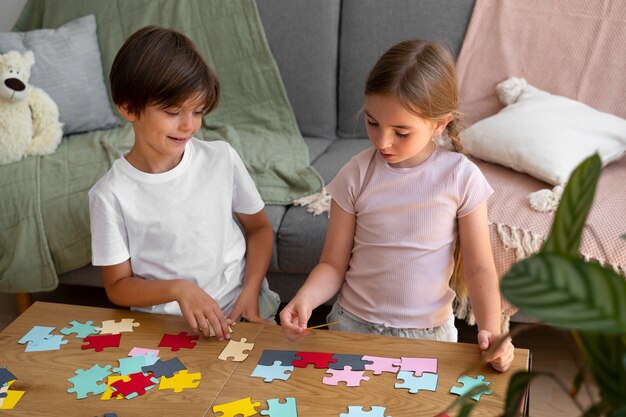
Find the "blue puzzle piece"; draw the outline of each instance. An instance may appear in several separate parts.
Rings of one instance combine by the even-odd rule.
[[[297,412],[296,401],[294,397],[289,397],[285,398],[285,402],[281,403],[279,398],[267,400],[268,408],[267,410],[261,410],[259,414],[272,417],[296,417],[298,416]]]
[[[2,367],[1,369],[0,367],[0,387],[4,386],[6,383],[15,380],[16,378],[6,367]]]
[[[33,328],[22,337],[17,343],[24,344],[30,342],[35,342],[46,339],[51,337],[51,332],[54,331],[55,327],[39,326],[33,326]]]
[[[363,406],[348,406],[348,414],[344,413],[340,414],[340,417],[385,417],[384,414],[386,410],[386,407],[378,406],[371,406],[371,411],[365,411]]]
[[[90,369],[86,370],[80,369],[76,370],[76,376],[69,378],[68,381],[74,385],[74,386],[66,391],[70,393],[75,392],[77,395],[77,399],[81,399],[86,398],[88,393],[92,393],[95,395],[103,394],[106,390],[106,383],[97,384],[102,380],[112,374],[109,370],[112,366],[107,364],[104,368],[97,365],[93,365]]]
[[[365,365],[369,365],[373,361],[363,360],[363,355],[347,354],[335,354],[331,357],[338,360],[332,364],[332,362],[328,364],[328,368],[336,370],[343,370],[345,366],[350,366],[353,371],[365,371]]]
[[[421,376],[417,377],[412,371],[399,371],[397,375],[397,380],[402,380],[405,382],[395,384],[395,388],[405,388],[409,390],[409,392],[414,394],[421,390],[436,391],[438,379],[438,374],[424,372]]]
[[[38,341],[32,341],[28,343],[24,352],[46,351],[55,350],[59,350],[61,345],[67,344],[68,340],[63,339],[63,335],[53,335],[46,339],[42,339]]]
[[[143,372],[142,367],[147,366],[146,360],[147,356],[136,356],[132,357],[127,357],[118,359],[120,366],[116,368],[113,368],[113,371],[118,373],[123,376],[132,374],[140,372]]]
[[[81,338],[83,339],[87,336],[94,334],[98,334],[99,332],[94,324],[93,326],[93,321],[87,321],[85,324],[74,320],[70,322],[71,327],[64,328],[60,329],[60,333],[66,335],[70,335],[71,333],[75,333],[77,338]]]
[[[252,374],[250,375],[253,377],[257,377],[264,378],[264,382],[271,382],[275,379],[284,380],[290,379],[291,374],[287,372],[290,372],[294,370],[294,366],[283,366],[279,361],[275,361],[272,366],[261,365],[257,365]]]
[[[141,367],[144,373],[152,373],[155,378],[159,378],[163,376],[169,378],[173,377],[176,372],[187,369],[183,363],[176,357],[166,361],[160,360],[157,361],[153,364]]]
[[[282,366],[291,366],[293,361],[296,357],[297,353],[296,351],[276,350],[264,350],[258,362],[259,365],[272,366],[275,361],[279,361]]]
[[[484,381],[484,375],[478,375],[476,379],[466,375],[464,375],[460,377],[456,380],[464,385],[462,387],[454,386],[451,388],[450,392],[461,396],[468,392],[475,387],[482,386],[488,387],[491,383],[491,382]],[[490,389],[482,393],[471,396],[472,400],[479,401],[482,394],[491,395],[493,391]]]

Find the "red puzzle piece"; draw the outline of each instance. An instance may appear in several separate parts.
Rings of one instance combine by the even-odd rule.
[[[119,380],[110,385],[115,389],[117,393],[123,395],[125,398],[130,399],[136,396],[145,394],[146,390],[155,386],[159,381],[153,377],[140,372],[129,375],[130,379],[129,381]]]
[[[104,348],[109,347],[119,347],[121,338],[121,334],[112,334],[110,335],[90,335],[84,338],[84,340],[88,344],[81,345],[81,349],[95,349],[96,352],[101,352]]]
[[[181,348],[188,348],[190,349],[195,347],[196,343],[191,340],[196,340],[200,337],[197,335],[189,335],[185,332],[181,332],[177,335],[165,334],[162,339],[158,346],[161,347],[170,347],[172,351],[177,351]]]
[[[315,368],[328,368],[328,364],[331,363],[337,362],[337,358],[332,358],[333,353],[316,352],[297,352],[296,357],[301,359],[294,359],[292,362],[292,366],[297,367],[306,368],[308,364],[313,364]]]

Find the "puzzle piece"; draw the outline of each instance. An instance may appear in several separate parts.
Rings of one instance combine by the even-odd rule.
[[[140,395],[144,395],[147,390],[151,389],[159,383],[159,380],[151,376],[149,376],[141,372],[128,375],[131,378],[127,381],[122,380],[111,383],[111,386],[114,390],[122,394],[126,399],[131,399]]]
[[[182,370],[170,378],[162,376],[160,380],[159,390],[169,389],[173,389],[175,393],[182,392],[186,388],[197,388],[200,382],[201,378],[201,373],[190,373],[186,370]]]
[[[112,383],[122,380],[123,381],[129,381],[130,377],[126,375],[122,376],[116,375],[114,376],[109,376],[107,379],[106,390],[100,398],[100,400],[109,400],[115,398],[119,400],[124,398],[123,395],[112,388]]]
[[[287,372],[292,372],[295,368],[292,366],[282,366],[280,361],[276,361],[270,366],[262,365],[258,364],[251,375],[253,377],[257,377],[264,378],[264,382],[271,382],[275,379],[284,380],[290,379],[291,374]]]
[[[332,353],[316,352],[297,352],[297,358],[292,363],[293,366],[296,367],[306,368],[308,364],[313,364],[315,368],[328,368],[330,363],[333,363],[337,361],[336,359],[332,358],[333,354]]]
[[[249,351],[253,349],[255,343],[247,343],[247,338],[243,338],[237,341],[231,339],[227,345],[222,351],[218,357],[218,359],[223,360],[228,360],[228,358],[232,357],[234,362],[235,361],[239,362],[245,360],[248,356]]]
[[[459,377],[457,381],[463,384],[463,387],[453,386],[449,392],[462,396],[473,388],[479,386],[488,386],[492,383],[484,380],[484,375],[478,375],[476,379],[466,375]],[[479,401],[481,396],[484,394],[488,395],[492,394],[493,390],[487,390],[485,392],[471,396],[472,400]]]
[[[175,357],[167,361],[159,360],[155,363],[151,365],[142,367],[142,371],[147,373],[149,372],[154,374],[154,377],[159,378],[163,376],[168,377],[172,377],[175,373],[179,371],[186,370],[186,368],[182,362],[177,358]]]
[[[114,334],[110,335],[92,335],[85,337],[84,341],[88,343],[80,346],[82,350],[91,349],[95,349],[96,352],[101,352],[104,348],[111,347],[119,347],[121,338],[121,334]]]
[[[118,373],[121,375],[127,375],[135,373],[142,372],[142,367],[146,366],[146,356],[134,356],[132,357],[127,357],[118,359],[120,366],[116,368],[113,368],[113,371]]]
[[[272,417],[296,417],[298,416],[297,412],[296,401],[294,397],[289,397],[284,399],[286,401],[281,403],[279,398],[267,400],[268,408],[267,410],[261,410],[259,414]]]
[[[5,393],[8,395],[0,399],[0,410],[13,409],[20,399],[24,395],[25,391],[13,390],[9,390]]]
[[[196,335],[188,335],[187,332],[180,332],[178,335],[166,334],[165,333],[158,346],[161,347],[170,347],[172,351],[177,351],[181,348],[187,348],[191,349],[196,346],[196,342],[193,342],[193,340],[198,340],[200,336]]]
[[[327,385],[338,385],[339,382],[346,382],[346,386],[350,387],[354,387],[359,386],[362,380],[369,380],[369,377],[364,376],[364,371],[353,371],[350,366],[345,366],[343,370],[328,369],[326,373],[332,375],[323,378],[322,382]]]
[[[98,334],[99,331],[97,330],[96,326],[93,325],[93,321],[88,321],[84,323],[73,320],[70,323],[71,327],[61,328],[59,332],[65,335],[69,335],[75,332],[76,336],[75,337],[83,339],[87,336],[94,334]]]
[[[343,417],[385,417],[386,407],[378,406],[371,406],[369,411],[365,411],[365,407],[359,406],[348,406],[348,413],[343,413],[338,416]]]
[[[26,347],[25,352],[46,351],[55,350],[59,350],[61,345],[67,344],[70,341],[63,339],[63,335],[51,335],[49,338],[40,340],[35,342],[35,341],[28,342]]]
[[[438,374],[423,372],[420,376],[416,376],[413,372],[407,371],[399,371],[397,378],[399,380],[403,380],[403,383],[395,383],[395,388],[404,388],[408,389],[410,393],[414,394],[421,390],[436,391],[438,379]]]
[[[159,350],[134,347],[129,353],[128,356],[134,357],[135,356],[143,356],[145,361],[146,366],[152,365],[160,359],[158,355],[160,351]]]
[[[87,370],[79,369],[75,371],[76,376],[69,378],[68,381],[74,385],[74,386],[66,391],[71,393],[74,392],[77,394],[77,399],[81,399],[86,398],[88,393],[92,393],[95,395],[103,394],[106,390],[106,384],[99,384],[100,381],[109,376],[112,372],[109,371],[112,365],[107,365],[104,367],[100,367],[99,365],[95,365]]]
[[[0,387],[1,387],[6,383],[13,381],[17,379],[6,367],[2,367],[1,369],[0,367]]]
[[[338,370],[342,370],[346,366],[350,366],[353,371],[362,371],[366,370],[365,365],[371,362],[363,360],[363,355],[347,354],[335,354],[331,357],[336,360],[336,362],[328,364],[328,368]]]
[[[424,358],[402,357],[400,362],[393,364],[399,366],[401,371],[408,371],[413,372],[416,376],[420,376],[424,372],[433,373],[437,373],[437,358]]]
[[[234,417],[240,414],[244,417],[249,417],[257,414],[257,410],[254,408],[261,405],[261,402],[255,402],[253,403],[250,397],[214,406],[212,408],[214,413],[222,413],[221,417]]]
[[[296,351],[274,350],[264,350],[258,363],[260,365],[269,366],[273,366],[274,362],[279,361],[282,366],[291,366],[293,361],[296,357]]]
[[[395,364],[400,362],[400,359],[396,358],[392,358],[373,356],[369,356],[365,355],[362,359],[365,361],[369,361],[370,363],[365,365],[365,370],[369,370],[373,371],[374,375],[379,375],[384,372],[397,373],[399,370],[399,366],[395,365]]]
[[[36,342],[52,337],[51,332],[54,331],[55,327],[39,326],[33,326],[33,328],[26,333],[17,343],[24,344],[31,342]]]
[[[134,318],[125,318],[117,322],[114,320],[107,320],[103,321],[101,327],[96,327],[96,329],[100,331],[100,334],[118,334],[122,332],[133,332],[133,328],[139,326],[141,323],[134,322]]]

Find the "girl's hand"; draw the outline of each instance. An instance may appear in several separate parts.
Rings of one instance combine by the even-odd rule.
[[[216,338],[220,341],[230,338],[229,324],[233,322],[224,316],[217,302],[202,289],[192,282],[187,280],[181,280],[175,290],[175,298],[179,305],[182,313],[185,318],[195,333],[201,332],[205,337],[209,337],[211,328],[215,333]]]
[[[489,362],[494,369],[500,372],[506,372],[511,366],[514,356],[514,347],[510,337],[495,334],[486,330],[480,330],[478,334],[478,343],[482,353],[483,359],[487,362]]]
[[[301,339],[310,333],[310,331],[306,329],[308,321],[312,313],[312,310],[308,304],[301,302],[295,298],[284,307],[280,314],[281,330],[287,339],[293,342]]]
[[[262,319],[259,315],[258,299],[259,297],[258,291],[248,290],[244,288],[238,298],[228,318],[230,320],[234,322],[238,321],[240,317],[248,322],[265,324],[270,325],[276,325],[276,323],[268,320]]]

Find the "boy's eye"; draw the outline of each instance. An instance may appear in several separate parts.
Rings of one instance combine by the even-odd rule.
[[[180,112],[168,110],[165,110],[165,113],[170,116],[177,116],[179,113]]]

